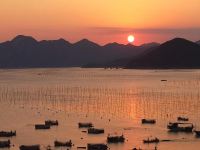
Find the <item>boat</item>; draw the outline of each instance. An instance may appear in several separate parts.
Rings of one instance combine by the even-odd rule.
[[[87,123],[78,123],[79,128],[89,128],[93,127],[93,124],[89,122]]]
[[[16,136],[16,131],[0,131],[0,137],[9,137]]]
[[[124,143],[125,139],[123,135],[119,136],[112,136],[108,135],[107,138],[107,142],[110,143]]]
[[[140,148],[132,148],[134,149],[130,149],[133,150],[143,150]]]
[[[77,149],[86,149],[86,147],[84,146],[78,146]]]
[[[108,148],[109,147],[105,144],[99,143],[101,144],[87,144],[87,150],[107,150]]]
[[[189,121],[189,118],[183,117],[177,117],[177,121]]]
[[[40,150],[40,145],[22,145],[18,148],[21,150]]]
[[[141,123],[142,121],[142,124],[155,124],[156,122],[156,120],[154,119],[142,119]]]
[[[171,142],[175,140],[167,139],[162,139],[164,140],[160,140],[160,142]]]
[[[156,143],[159,143],[161,141],[157,138],[152,139],[148,138],[149,139],[143,140],[144,145],[145,144]]]
[[[55,142],[54,140],[54,146],[57,147],[72,147],[72,141],[70,140],[65,142],[61,142],[56,140]]]
[[[88,134],[103,134],[104,133],[104,129],[90,128],[88,130]]]
[[[175,122],[173,123],[169,122],[168,126],[167,124],[167,128],[168,128],[170,132],[192,132],[194,127],[192,123],[185,123]]]
[[[162,79],[161,82],[167,82],[167,80],[166,79]]]
[[[0,141],[0,148],[9,148],[11,143],[10,144],[10,140],[5,140],[7,141]]]
[[[40,124],[36,124],[35,127],[36,131],[38,129],[50,129],[50,125]]]
[[[58,126],[58,121],[57,120],[53,121],[55,120],[46,120],[45,123],[45,125],[54,126]]]
[[[194,133],[195,131],[196,137],[200,137],[200,131],[196,131],[195,129]]]

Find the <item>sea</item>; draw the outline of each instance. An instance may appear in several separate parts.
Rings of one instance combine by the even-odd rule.
[[[173,133],[168,131],[167,126],[169,122],[177,122],[177,117],[185,117],[190,119],[186,122],[194,124],[194,130],[200,130],[200,70],[175,69],[163,70],[115,69],[108,69],[100,68],[96,69],[74,68],[36,68],[34,69],[0,69],[0,131],[16,131],[17,135],[15,137],[7,138],[0,137],[0,141],[10,139],[12,146],[8,149],[13,150],[18,150],[20,145],[31,145],[40,144],[40,148],[46,150],[49,145],[52,150],[67,150],[66,147],[54,148],[54,140],[63,141],[72,140],[73,146],[69,150],[76,150],[80,147],[87,147],[87,143],[104,143],[112,150],[131,150],[134,148],[145,150],[200,150],[200,138],[197,138],[193,132],[189,133]],[[78,122],[92,122],[95,128],[103,128],[106,132],[103,134],[95,135],[87,134],[87,128],[78,128]],[[49,130],[35,130],[35,124],[42,124],[46,120],[58,120],[59,125],[51,127]],[[126,138],[124,143],[112,144],[107,143],[107,135],[119,136],[122,135]],[[158,143],[146,144],[142,143],[144,139],[152,139],[156,137],[162,141]],[[157,124],[142,124],[141,119],[155,119]],[[170,140],[165,142],[161,140]]]

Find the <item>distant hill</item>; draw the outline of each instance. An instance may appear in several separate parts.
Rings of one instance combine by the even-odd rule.
[[[106,60],[100,63],[95,62],[95,61],[82,66],[82,67],[87,68],[96,68],[113,67],[122,67],[126,65],[130,60],[132,58],[140,55],[145,53],[151,49],[156,47],[160,45],[159,43],[147,43],[139,46],[135,46],[130,44],[125,45],[116,43],[110,43],[102,47],[102,49],[103,57],[107,59]],[[113,54],[117,55],[117,59],[114,59]],[[132,52],[135,48],[134,55],[130,55]],[[119,52],[116,54],[114,53]]]
[[[196,42],[196,43],[200,45],[200,40]]]
[[[185,39],[180,38],[176,38],[172,40],[166,42],[162,44],[154,43],[149,43],[138,46],[136,46],[129,44],[125,45],[116,43],[111,43],[101,46],[93,42],[86,39],[81,40],[73,44],[63,39],[53,40],[46,40],[38,41],[30,36],[18,35],[10,41],[0,43],[0,68],[10,68],[45,67],[111,67],[136,68],[200,68],[200,47],[199,42],[192,42]]]
[[[95,64],[100,64],[118,59],[137,56],[141,54],[147,50],[152,47],[156,47],[160,44],[155,43],[151,43],[139,46],[129,45],[131,44],[125,45],[116,43],[112,43],[102,46],[95,43],[86,39],[80,41],[73,44],[63,39],[53,40],[48,40],[38,41],[34,39],[34,38],[30,36],[18,35],[10,41],[5,41],[7,42],[0,43],[0,68],[13,68],[36,67],[73,67],[78,66],[78,67],[92,63]]]
[[[148,52],[136,57],[132,58],[127,65],[123,66],[126,68],[200,68],[200,46],[197,44],[188,40],[180,38],[176,38],[174,39],[166,42],[157,47],[152,49]]]

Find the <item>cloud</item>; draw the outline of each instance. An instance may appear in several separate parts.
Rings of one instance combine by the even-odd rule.
[[[168,34],[181,35],[179,34],[186,35],[200,35],[200,28],[160,28],[156,29],[148,28],[125,28],[109,27],[93,27],[90,29],[94,32],[105,34],[118,34],[131,33],[148,34]]]

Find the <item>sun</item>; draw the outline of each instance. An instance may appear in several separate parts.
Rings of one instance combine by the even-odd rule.
[[[133,35],[129,35],[127,39],[129,43],[133,43],[135,39]]]

